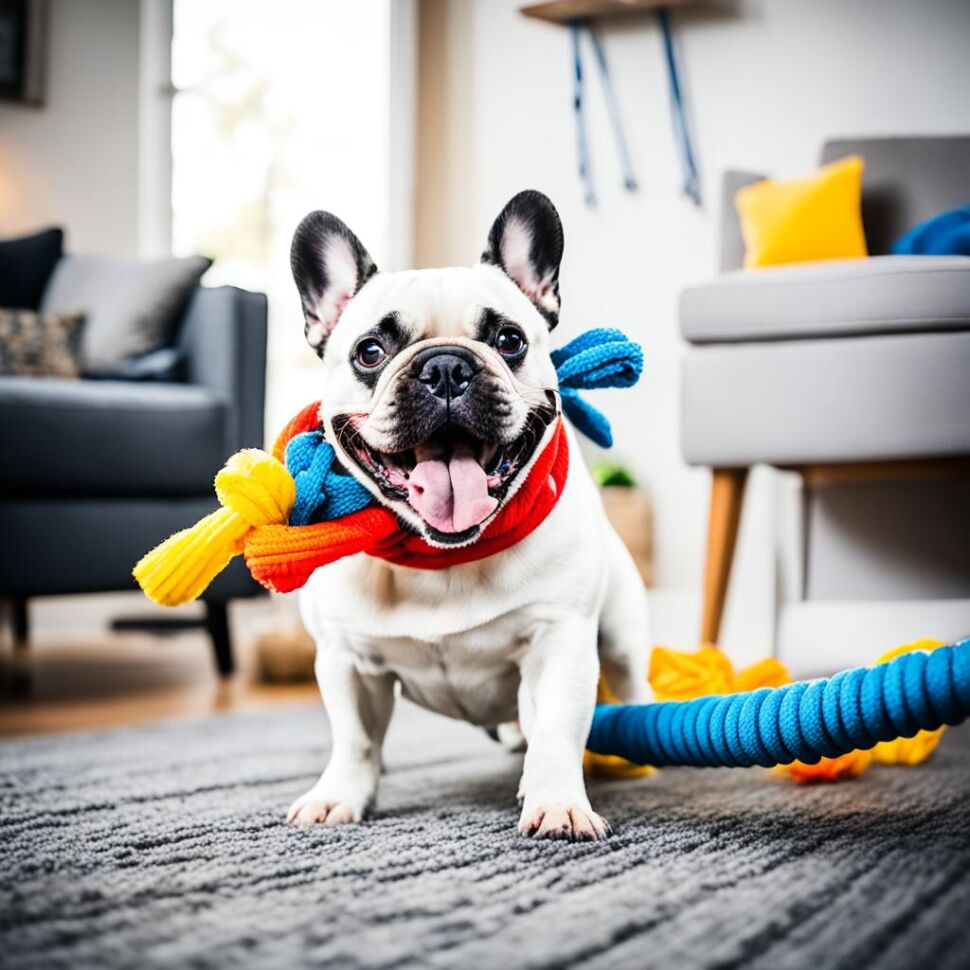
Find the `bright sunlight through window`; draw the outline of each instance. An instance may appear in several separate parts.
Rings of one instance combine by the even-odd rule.
[[[266,421],[270,434],[298,409],[320,395],[318,361],[304,342],[302,314],[289,268],[289,246],[295,226],[310,209],[329,209],[353,227],[380,266],[385,264],[389,243],[389,3],[341,0],[176,0],[172,76],[177,90],[173,111],[173,246],[176,254],[202,253],[216,260],[205,281],[211,285],[232,284],[267,293],[269,300],[269,361]]]

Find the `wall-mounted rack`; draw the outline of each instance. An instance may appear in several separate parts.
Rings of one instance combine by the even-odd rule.
[[[577,20],[588,20],[654,11],[658,9],[700,3],[704,0],[548,0],[544,2],[528,4],[520,8],[520,12],[527,16],[553,23],[564,25]]]

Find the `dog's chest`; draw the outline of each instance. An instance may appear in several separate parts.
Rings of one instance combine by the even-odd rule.
[[[436,712],[485,726],[493,726],[516,718],[520,675],[516,660],[520,644],[512,622],[498,621],[482,629],[440,638],[384,638],[356,644],[354,648],[359,669],[366,674],[392,673],[401,683],[402,694],[410,700]]]

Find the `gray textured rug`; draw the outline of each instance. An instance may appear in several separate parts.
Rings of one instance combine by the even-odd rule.
[[[574,845],[525,841],[514,833],[517,760],[475,730],[401,705],[391,730],[388,769],[376,818],[364,825],[334,830],[293,831],[282,823],[287,804],[313,781],[323,762],[327,736],[322,710],[286,709],[116,732],[34,739],[0,745],[0,964],[12,967],[266,967],[642,967],[965,968],[970,958],[970,732],[951,731],[930,764],[918,769],[877,768],[855,782],[824,788],[797,788],[760,771],[665,771],[654,778],[595,786],[594,803],[617,830],[606,843]]]

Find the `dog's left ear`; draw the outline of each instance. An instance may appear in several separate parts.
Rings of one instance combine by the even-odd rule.
[[[551,330],[558,322],[560,303],[558,276],[563,250],[563,231],[559,215],[550,200],[542,192],[528,190],[519,193],[507,203],[490,230],[486,247],[482,255],[482,261],[496,265],[504,271],[545,317]]]
[[[356,236],[340,219],[328,212],[316,211],[306,216],[296,229],[291,248],[291,267],[304,311],[306,340],[319,356],[323,357],[326,342],[349,301],[377,271],[374,261]]]

